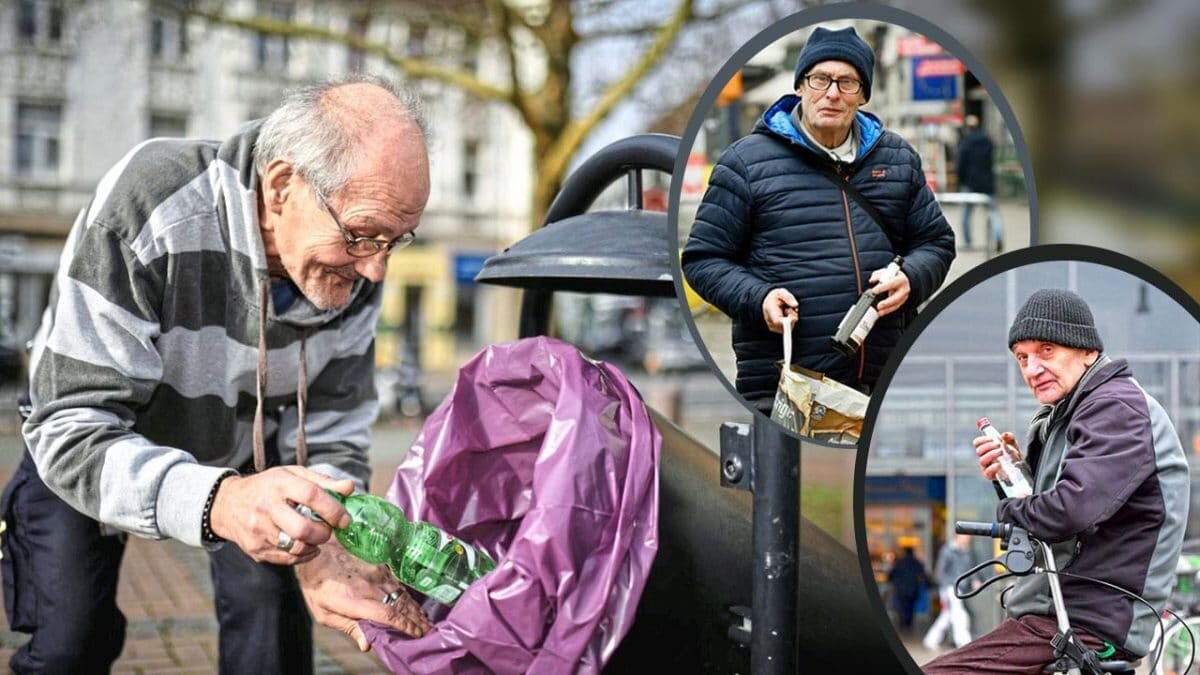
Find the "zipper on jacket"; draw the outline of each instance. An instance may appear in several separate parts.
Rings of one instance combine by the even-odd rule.
[[[863,291],[862,278],[854,234],[852,228],[852,224],[848,201],[848,196],[845,189],[840,189],[843,202],[845,218],[855,274],[857,294],[861,295]],[[859,351],[858,379],[860,384],[865,370],[865,357],[866,345],[865,340]],[[840,164],[834,163],[834,171],[848,183],[848,176],[843,175]]]

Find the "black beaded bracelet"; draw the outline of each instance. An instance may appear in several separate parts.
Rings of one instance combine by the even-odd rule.
[[[205,543],[217,543],[224,542],[225,539],[214,533],[211,526],[211,510],[218,490],[222,482],[229,477],[237,475],[235,471],[230,471],[221,475],[214,483],[209,493],[202,512],[201,533],[201,540]]]

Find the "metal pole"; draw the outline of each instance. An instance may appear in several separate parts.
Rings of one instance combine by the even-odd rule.
[[[644,206],[644,199],[641,169],[636,167],[628,169],[627,174],[627,210],[642,210]]]
[[[752,595],[751,670],[754,675],[790,674],[798,672],[796,632],[797,606],[797,568],[799,513],[799,443],[775,423],[756,419],[753,425],[753,454],[751,466],[753,491],[752,540],[754,555]]]
[[[947,357],[945,369],[945,404],[944,408],[946,461],[945,465],[946,477],[946,505],[947,509],[946,536],[946,541],[950,541],[953,530],[953,522],[958,518],[957,509],[956,478],[958,461],[956,455],[957,448],[954,443],[954,431],[952,427],[954,419],[955,383],[956,375],[954,358]],[[937,549],[927,552],[929,561],[937,553]]]

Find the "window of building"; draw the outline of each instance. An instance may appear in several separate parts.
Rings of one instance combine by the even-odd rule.
[[[469,40],[462,50],[462,66],[464,70],[471,73],[475,73],[478,69],[480,52],[480,46],[478,42]]]
[[[150,114],[148,136],[149,138],[162,137],[180,138],[187,136],[187,115],[183,113],[165,112],[155,112]]]
[[[25,44],[32,44],[35,42],[37,33],[36,4],[33,0],[19,0],[17,11],[17,27],[18,35]]]
[[[406,46],[407,55],[414,58],[418,58],[426,56],[427,52],[427,44],[429,29],[428,25],[416,22],[411,22],[408,26],[408,40]]]
[[[463,150],[462,193],[465,198],[472,200],[476,197],[478,189],[479,173],[479,158],[480,142],[476,139],[469,139],[464,142]]]
[[[63,0],[19,0],[16,9],[16,28],[19,41],[27,45],[56,45],[62,41],[65,15]]]
[[[455,287],[455,319],[453,327],[456,345],[459,349],[472,350],[477,349],[476,334],[476,314],[478,302],[478,286],[473,283],[458,282]]]
[[[61,105],[30,104],[22,103],[17,105],[16,130],[14,149],[14,172],[19,176],[29,178],[57,178],[60,159]]]
[[[182,17],[161,15],[156,13],[151,16],[150,23],[150,51],[152,59],[162,62],[169,62],[178,61],[187,56],[189,49],[186,19]]]
[[[158,16],[154,16],[151,20],[151,33],[150,37],[151,55],[155,57],[160,57],[163,51],[164,44],[165,18]]]
[[[365,40],[367,35],[369,24],[369,15],[359,15],[351,18],[349,24],[348,31],[350,36],[358,40]],[[365,53],[362,49],[350,48],[348,52],[347,63],[347,70],[350,72],[361,72],[365,70]]]
[[[255,34],[255,51],[256,65],[259,70],[277,72],[286,71],[290,57],[290,43],[287,37],[260,32]],[[264,2],[259,4],[258,16],[285,23],[292,21],[293,9],[290,4],[282,2]]]

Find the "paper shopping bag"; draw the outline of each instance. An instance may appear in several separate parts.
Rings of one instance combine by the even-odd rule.
[[[814,371],[791,364],[791,330],[793,321],[785,321],[783,334],[784,358],[781,364],[781,375],[772,409],[772,420],[800,436],[837,444],[854,445],[860,437],[869,397],[861,392]]]

